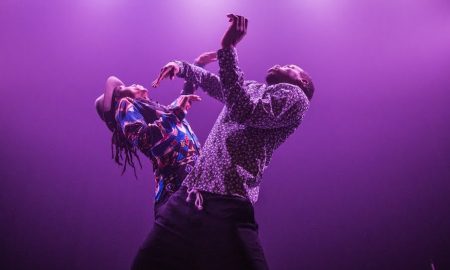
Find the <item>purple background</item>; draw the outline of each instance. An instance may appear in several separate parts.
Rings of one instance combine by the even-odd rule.
[[[1,269],[127,269],[136,252],[152,225],[154,185],[150,165],[146,160],[137,181],[130,170],[121,178],[120,169],[110,158],[110,134],[94,112],[93,101],[100,94],[107,75],[118,75],[126,84],[141,83],[148,87],[162,65],[173,59],[193,60],[200,52],[218,49],[221,37],[228,24],[224,14],[231,12],[246,15],[250,20],[248,34],[238,47],[241,65],[247,79],[263,80],[266,69],[275,64],[298,63],[313,76],[317,91],[310,109],[302,125],[274,155],[272,163],[266,171],[256,212],[262,242],[271,269],[431,269],[430,260],[434,260],[436,269],[447,269],[450,246],[450,43],[450,3],[445,0],[393,0],[363,1],[358,0],[252,1],[135,1],[89,0],[67,1],[2,0],[0,4],[1,152],[0,191]],[[220,104],[200,92],[204,99],[193,107],[188,117],[200,140],[204,141],[221,108]],[[161,87],[149,94],[163,103],[168,103],[179,94],[182,81],[164,81]],[[216,73],[217,63],[208,67]]]

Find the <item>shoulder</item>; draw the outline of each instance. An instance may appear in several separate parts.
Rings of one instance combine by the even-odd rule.
[[[275,84],[266,86],[266,91],[272,93],[281,93],[279,94],[285,93],[283,94],[299,97],[306,96],[303,91],[299,86],[287,83],[277,83],[279,84]]]
[[[309,106],[310,102],[303,90],[299,86],[287,83],[281,83],[267,86],[265,93],[270,94],[273,98],[277,98],[286,99],[293,105],[300,106],[302,110],[306,110]]]
[[[130,107],[134,106],[134,101],[133,99],[128,97],[125,97],[121,99],[117,102],[117,108],[121,110],[126,109]]]
[[[129,113],[133,113],[135,111],[137,111],[135,105],[135,100],[131,98],[127,97],[120,99],[116,104],[116,113],[115,111],[116,118],[122,116],[122,118],[125,114]]]
[[[250,80],[244,80],[244,86],[249,86],[261,88],[259,87],[266,87],[266,85],[262,83],[256,82],[258,81]]]

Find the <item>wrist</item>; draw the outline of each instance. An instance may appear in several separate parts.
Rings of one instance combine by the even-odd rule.
[[[200,67],[202,67],[206,66],[206,63],[202,63],[195,60],[194,59],[193,65]]]
[[[185,70],[184,66],[184,62],[176,60],[175,61],[171,61],[176,64],[178,68],[178,72],[176,74],[177,77],[182,77]]]
[[[188,111],[183,108],[177,105],[178,106],[173,107],[172,110],[172,111],[179,120],[183,120],[185,117],[187,113],[187,112]]]

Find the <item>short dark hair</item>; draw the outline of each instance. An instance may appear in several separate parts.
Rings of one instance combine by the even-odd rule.
[[[315,88],[312,80],[308,73],[307,73],[303,71],[301,74],[301,78],[298,85],[303,91],[308,98],[310,100],[311,100],[314,94]],[[306,80],[307,82],[308,83],[304,83],[303,80]]]

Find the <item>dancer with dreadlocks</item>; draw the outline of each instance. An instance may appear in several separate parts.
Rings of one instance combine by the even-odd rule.
[[[112,155],[115,162],[123,167],[122,174],[124,173],[128,165],[132,167],[136,177],[135,159],[141,164],[137,151],[138,149],[151,160],[154,170],[156,184],[155,197],[155,214],[160,206],[180,187],[183,180],[192,169],[199,154],[200,143],[185,118],[185,116],[193,101],[199,101],[200,97],[192,94],[196,86],[191,83],[185,82],[181,95],[169,106],[162,105],[148,97],[148,92],[146,88],[137,84],[126,86],[118,77],[110,76],[106,81],[104,93],[95,100],[96,111],[112,132],[112,141],[111,145]],[[203,66],[215,60],[215,54],[205,53],[196,58],[195,63],[199,66]]]

